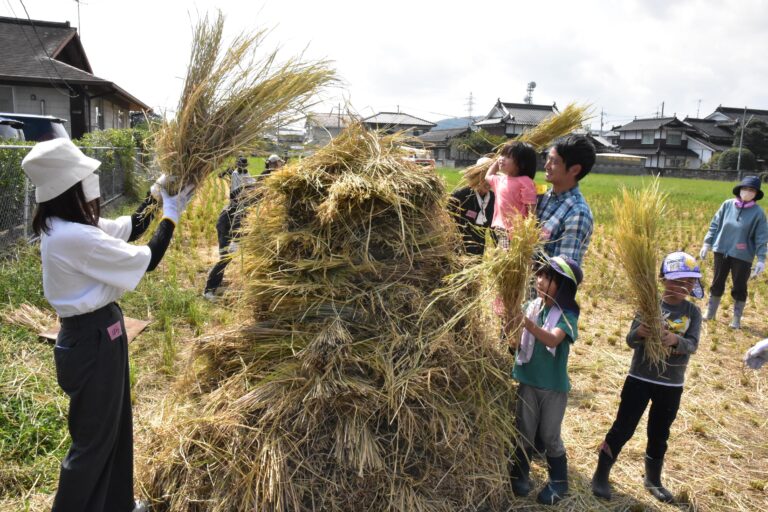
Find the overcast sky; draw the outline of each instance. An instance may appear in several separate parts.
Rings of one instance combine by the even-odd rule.
[[[706,116],[719,105],[768,109],[768,58],[768,0],[624,0],[444,1],[240,0],[83,0],[80,4],[80,34],[95,75],[114,82],[144,102],[161,111],[172,111],[176,106],[189,54],[192,26],[202,14],[221,9],[226,16],[225,31],[232,33],[260,28],[271,28],[268,45],[282,47],[286,56],[305,50],[306,57],[331,59],[345,85],[325,93],[326,106],[347,102],[360,115],[399,110],[433,121],[448,117],[468,115],[468,100],[472,93],[474,115],[486,115],[498,97],[507,102],[523,102],[527,83],[535,80],[534,103],[564,105],[572,101],[592,103],[597,114],[591,125],[599,128],[601,108],[605,113],[605,128],[639,117],[655,116],[664,102],[664,115]],[[78,4],[73,0],[23,0],[32,19],[78,22]],[[20,0],[0,0],[0,15],[26,17]]]

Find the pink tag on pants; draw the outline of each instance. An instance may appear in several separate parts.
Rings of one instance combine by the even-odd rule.
[[[111,340],[115,340],[116,339],[122,335],[122,328],[120,323],[119,321],[114,324],[108,327],[107,330]]]

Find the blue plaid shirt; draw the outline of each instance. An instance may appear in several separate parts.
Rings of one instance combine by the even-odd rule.
[[[572,258],[580,265],[588,247],[593,229],[593,216],[589,207],[580,191],[578,186],[556,195],[551,189],[539,197],[536,210],[537,217],[542,225],[543,233],[547,241],[544,246],[544,252],[549,256],[566,255]]]

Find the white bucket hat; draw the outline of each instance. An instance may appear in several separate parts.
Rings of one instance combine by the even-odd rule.
[[[94,172],[101,165],[100,161],[86,156],[67,138],[58,138],[36,144],[22,161],[22,168],[36,188],[35,193],[36,202],[40,203],[50,200],[58,196]]]

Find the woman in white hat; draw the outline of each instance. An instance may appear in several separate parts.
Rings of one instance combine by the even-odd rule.
[[[36,144],[23,160],[22,167],[36,188],[37,209],[34,216],[33,229],[40,236],[44,295],[61,319],[61,328],[54,350],[58,384],[70,398],[68,425],[73,443],[61,464],[59,484],[53,506],[53,512],[107,511],[124,512],[143,509],[133,498],[133,446],[127,339],[122,313],[116,302],[124,292],[135,288],[144,274],[156,267],[167,249],[176,224],[191,195],[190,186],[174,197],[161,188],[163,217],[151,241],[145,247],[128,244],[146,230],[151,219],[141,214],[151,198],[133,215],[111,220],[99,218],[98,201],[100,196],[98,176],[94,173],[101,163],[84,155],[70,140],[61,138]]]

